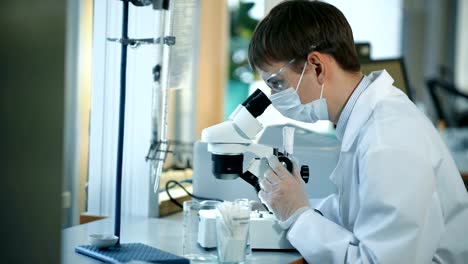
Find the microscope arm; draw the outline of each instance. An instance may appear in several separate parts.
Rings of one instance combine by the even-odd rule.
[[[256,192],[260,191],[259,179],[263,178],[265,172],[269,167],[266,157],[271,154],[276,155],[281,163],[292,173],[293,169],[293,165],[291,160],[288,157],[284,156],[275,149],[264,145],[256,144],[250,144],[245,150],[258,156],[251,161],[247,169],[240,177],[255,188]]]
[[[255,144],[253,143],[246,148],[246,151],[250,152],[258,156],[252,160],[248,166],[246,171],[242,174],[239,177],[254,187],[257,193],[260,191],[259,179],[263,178],[266,171],[269,167],[266,157],[272,154],[278,157],[281,164],[291,173],[293,173],[293,164],[291,160],[286,156],[284,156],[280,153],[274,148],[259,144]],[[305,183],[308,183],[309,177],[309,169],[307,165],[303,165],[300,169],[300,174]]]
[[[258,177],[257,177],[249,171],[245,171],[240,177],[241,178],[246,182],[253,186],[256,192],[258,193],[260,190],[261,189],[260,186],[259,182]]]

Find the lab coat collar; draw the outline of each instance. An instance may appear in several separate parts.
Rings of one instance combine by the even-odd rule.
[[[360,129],[369,118],[377,103],[389,93],[391,92],[391,88],[394,81],[392,77],[388,74],[386,70],[372,72],[368,77],[372,80],[369,86],[361,95],[358,99],[352,111],[344,133],[341,149],[342,152],[347,152],[353,144],[360,130]]]

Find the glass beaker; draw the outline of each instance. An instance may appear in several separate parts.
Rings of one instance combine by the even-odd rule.
[[[199,215],[200,210],[209,208],[211,206],[212,210],[217,202],[215,201],[209,201],[199,202],[195,200],[189,201],[184,201],[183,206],[183,212],[184,216],[183,223],[183,256],[193,261],[198,262],[215,262],[217,257],[215,250],[208,250],[200,246],[197,241],[199,233],[200,213]],[[210,203],[213,202],[213,205]]]

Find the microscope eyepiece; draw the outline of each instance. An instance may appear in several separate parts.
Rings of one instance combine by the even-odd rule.
[[[255,118],[256,118],[262,114],[271,103],[271,102],[267,96],[259,89],[258,89],[248,97],[242,104],[250,113]]]
[[[216,179],[230,180],[235,179],[242,175],[243,165],[243,154],[226,155],[218,154],[212,154],[212,172]]]

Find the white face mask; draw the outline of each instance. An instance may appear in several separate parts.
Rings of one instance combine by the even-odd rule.
[[[302,104],[299,97],[297,91],[299,87],[307,65],[307,62],[306,62],[295,90],[292,87],[272,95],[269,98],[275,108],[283,115],[287,117],[298,121],[314,123],[319,120],[329,120],[327,105],[325,98],[322,97],[324,85],[322,83],[320,98],[311,102],[306,104]]]

